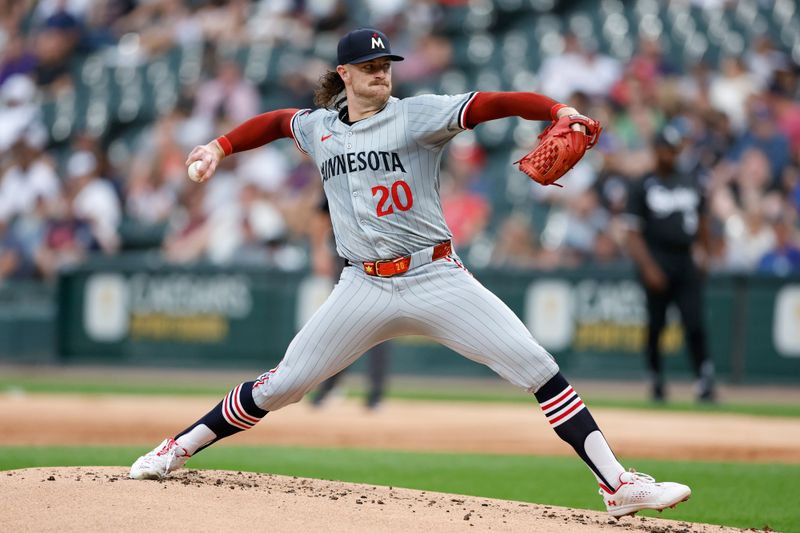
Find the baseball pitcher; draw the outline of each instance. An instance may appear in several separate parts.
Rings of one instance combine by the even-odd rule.
[[[402,335],[424,335],[495,371],[506,380],[532,393],[558,436],[571,445],[596,477],[608,511],[616,518],[646,509],[663,509],[688,499],[691,492],[687,485],[655,482],[652,477],[622,468],[583,401],[559,371],[559,366],[508,307],[466,271],[451,243],[451,233],[443,218],[439,193],[439,165],[444,147],[454,136],[483,122],[513,116],[531,120],[553,120],[536,149],[520,161],[520,169],[543,184],[554,184],[596,140],[600,126],[572,108],[536,93],[473,92],[457,95],[422,95],[400,100],[392,96],[392,62],[404,59],[392,53],[387,35],[375,29],[358,29],[345,35],[338,43],[338,66],[322,78],[314,98],[318,109],[282,109],[258,115],[206,145],[196,147],[187,159],[200,183],[211,178],[222,158],[286,137],[316,162],[328,201],[338,253],[348,262],[333,292],[292,341],[279,365],[254,380],[237,385],[206,416],[135,461],[129,476],[135,479],[158,479],[183,466],[191,456],[220,439],[254,426],[269,412],[296,402],[322,381],[351,364],[367,350],[381,342]]]

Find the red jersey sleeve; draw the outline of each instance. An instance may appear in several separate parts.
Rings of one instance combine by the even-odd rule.
[[[217,139],[218,142],[223,149],[226,155],[244,151],[259,147],[281,138],[292,138],[291,120],[298,109],[281,109],[256,116],[244,122],[229,132]]]
[[[520,117],[529,120],[549,120],[553,119],[557,110],[565,106],[550,98],[540,94],[529,92],[478,92],[465,112],[465,124],[468,128],[472,128],[478,124],[491,120],[513,116]]]

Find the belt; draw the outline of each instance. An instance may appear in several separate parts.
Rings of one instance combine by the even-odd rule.
[[[369,261],[361,263],[365,273],[371,276],[380,277],[390,277],[406,273],[411,267],[412,259],[414,259],[415,266],[440,259],[452,254],[452,243],[448,240],[427,249],[431,251],[430,261],[425,261],[426,257],[419,258],[417,253],[412,255],[399,257],[394,259],[386,260]]]

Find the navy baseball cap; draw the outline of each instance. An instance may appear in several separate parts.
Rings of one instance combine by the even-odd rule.
[[[393,61],[401,61],[405,59],[401,56],[391,54],[389,39],[384,33],[378,30],[369,28],[360,28],[350,32],[340,39],[337,49],[337,57],[339,65],[363,63],[381,57],[387,57]]]

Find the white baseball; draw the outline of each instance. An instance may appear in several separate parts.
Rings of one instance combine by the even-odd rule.
[[[202,161],[199,160],[192,163],[188,168],[188,175],[191,180],[199,183],[202,179],[200,175],[200,169],[202,166]]]

